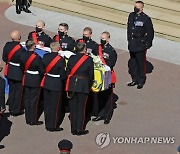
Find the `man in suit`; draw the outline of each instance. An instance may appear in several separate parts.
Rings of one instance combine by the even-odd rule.
[[[127,25],[128,25],[127,29],[128,47],[130,53],[129,70],[130,76],[131,74],[132,81],[127,84],[129,87],[137,85],[137,89],[142,89],[146,81],[146,53],[148,49],[152,46],[152,42],[154,37],[154,31],[152,22],[150,17],[143,12],[144,4],[142,1],[136,1],[135,4],[134,8],[134,12],[131,12],[129,15],[128,21]]]
[[[71,130],[72,135],[84,135],[90,132],[87,130],[85,130],[86,112],[86,106],[88,98],[88,95],[90,91],[93,82],[94,76],[94,66],[92,58],[87,55],[86,54],[86,47],[85,43],[82,42],[77,44],[76,51],[77,49],[77,55],[71,56],[68,62],[67,68],[67,72],[68,78],[66,84],[66,90],[69,98],[70,98],[69,102],[70,110]]]
[[[32,12],[28,9],[30,5],[31,5],[29,0],[16,0],[16,12],[17,14],[21,14],[21,11],[23,11],[27,13],[31,13]],[[14,1],[15,0],[13,0],[13,1]]]
[[[24,91],[23,98],[24,96],[25,115],[26,123],[30,125],[38,125],[42,124],[42,122],[38,120],[42,112],[40,107],[41,105],[41,92],[40,83],[44,72],[43,68],[44,69],[42,62],[42,60],[34,51],[36,47],[36,45],[33,40],[28,40],[26,41],[26,45],[27,51],[23,54],[21,55],[20,59],[20,63],[22,70],[23,68],[24,74],[22,84],[24,87]]]
[[[50,42],[51,44],[52,40],[49,35],[48,35],[44,32],[45,26],[45,22],[42,20],[38,20],[40,21],[37,21],[35,29],[35,31],[30,32],[28,36],[28,39],[33,39],[36,45],[37,44],[38,44],[42,46],[49,47],[50,47]]]
[[[41,87],[45,88],[44,89],[44,107],[45,123],[46,129],[49,131],[61,131],[63,130],[60,126],[63,120],[65,113],[62,106],[62,95],[64,90],[63,81],[66,77],[65,68],[65,62],[64,58],[60,57],[58,53],[60,46],[59,42],[52,42],[50,45],[51,50],[52,52],[44,56],[42,61],[45,68],[45,72],[44,77],[41,83]]]
[[[9,95],[7,103],[9,106],[9,111],[11,115],[16,116],[17,116],[23,113],[22,95],[23,91],[22,84],[23,72],[21,68],[19,63],[20,61],[20,56],[25,52],[24,48],[20,45],[21,36],[19,31],[16,30],[11,33],[11,37],[12,41],[6,43],[3,49],[3,53],[2,58],[3,60],[6,64],[6,66],[4,70],[4,75],[7,77],[9,85]]]
[[[60,44],[60,46],[61,50],[65,51],[66,50],[73,52],[75,47],[75,41],[72,37],[68,36],[67,32],[68,34],[69,27],[67,23],[60,23],[58,29],[58,35],[56,35],[53,37],[53,41],[59,42]]]
[[[100,46],[99,51],[98,53],[101,58],[102,62],[111,68],[112,79],[112,83],[110,87],[106,90],[98,93],[98,103],[100,104],[104,104],[103,108],[101,109],[96,118],[92,119],[92,121],[95,121],[104,120],[104,124],[109,124],[112,116],[113,108],[113,91],[114,85],[116,81],[115,74],[113,69],[116,63],[117,59],[117,54],[115,50],[110,44],[109,42],[110,38],[110,33],[106,31],[102,33],[100,42],[101,42]]]

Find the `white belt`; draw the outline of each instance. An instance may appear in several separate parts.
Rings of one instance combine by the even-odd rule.
[[[48,76],[58,78],[60,77],[60,75],[56,75],[48,73],[47,74]]]
[[[33,71],[27,70],[26,72],[29,74],[34,74],[32,75],[39,74],[39,72],[37,71]]]
[[[14,66],[21,66],[19,65],[21,64],[17,63],[10,62],[8,63]]]

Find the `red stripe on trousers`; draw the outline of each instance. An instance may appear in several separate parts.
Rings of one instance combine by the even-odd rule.
[[[41,92],[41,88],[40,88],[38,97],[36,102],[35,115],[35,123],[38,121],[37,116],[37,111],[38,113],[37,109],[38,111],[39,100]]]
[[[88,98],[88,96],[87,96],[85,101],[84,110],[83,120],[82,125],[82,132],[84,130],[84,126],[86,113],[86,106]]]
[[[59,93],[58,102],[56,107],[56,111],[55,124],[55,129],[57,126],[57,122],[58,116],[57,118],[58,114],[59,104],[60,104],[61,92]]]

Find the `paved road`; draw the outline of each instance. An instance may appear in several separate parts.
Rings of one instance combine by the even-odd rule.
[[[90,122],[86,128],[90,130],[90,134],[80,137],[72,136],[70,133],[70,124],[67,115],[62,125],[65,131],[56,133],[49,133],[44,129],[44,125],[31,127],[26,125],[24,120],[24,116],[16,117],[9,117],[9,119],[12,123],[10,134],[3,139],[2,143],[6,146],[0,153],[5,154],[57,154],[58,152],[57,145],[58,141],[64,138],[70,139],[73,142],[74,146],[72,153],[77,154],[81,153],[86,154],[101,154],[99,153],[108,154],[112,153],[117,154],[171,154],[176,153],[176,148],[180,143],[180,137],[179,132],[180,124],[179,103],[180,97],[179,93],[180,89],[180,80],[179,76],[180,72],[180,66],[173,63],[173,58],[171,63],[148,57],[148,60],[153,64],[155,68],[152,73],[147,76],[147,82],[145,86],[142,90],[137,90],[136,87],[130,88],[125,85],[131,79],[127,71],[127,62],[129,57],[128,52],[124,51],[124,47],[117,50],[118,54],[118,61],[115,69],[117,73],[118,82],[115,89],[115,93],[119,96],[117,103],[117,108],[114,113],[111,123],[107,126],[100,122],[96,123]],[[111,142],[109,146],[103,149],[98,148],[95,142],[95,137],[101,132],[109,132],[111,137],[120,136],[141,137],[150,136],[150,137],[154,136],[175,137],[175,144],[114,144]],[[21,15],[26,22],[32,20],[30,26],[16,23],[6,18],[10,8],[6,3],[0,3],[0,37],[1,39],[0,44],[1,52],[4,45],[9,40],[9,34],[12,30],[17,29],[21,30],[23,41],[27,38],[28,33],[34,29],[32,21],[39,19],[46,19],[45,17],[49,15],[45,10],[38,9],[46,13],[40,18],[33,19],[31,15],[27,16],[24,14]],[[52,23],[46,25],[55,29],[48,29],[47,33],[53,36],[56,29],[56,25]],[[173,43],[178,45],[178,43],[172,42],[167,50],[171,56],[172,51],[169,49],[174,49]],[[74,34],[75,37],[80,37],[81,35],[76,35],[75,30],[70,29],[70,34]],[[20,16],[17,16],[14,12],[14,19],[20,20]],[[98,33],[94,32],[94,37],[98,38]],[[174,55],[174,63],[176,63],[176,55]],[[3,15],[6,10],[6,17]],[[65,20],[59,20],[58,23],[62,21],[63,22]],[[85,23],[88,21],[83,19]],[[168,42],[168,40],[163,40]],[[43,116],[41,118],[43,121]]]

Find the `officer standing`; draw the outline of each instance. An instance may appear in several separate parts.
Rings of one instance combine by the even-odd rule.
[[[104,124],[109,124],[112,116],[113,108],[113,90],[116,80],[115,74],[113,68],[115,66],[117,59],[117,54],[113,47],[109,44],[110,37],[110,33],[106,31],[102,33],[101,38],[101,44],[100,44],[98,53],[101,58],[102,62],[111,68],[112,80],[111,88],[110,86],[109,89],[106,90],[98,93],[98,99],[99,103],[104,104],[105,104],[101,111],[99,113],[97,117],[91,120],[94,121],[104,120]]]
[[[16,0],[16,13],[18,14],[22,13],[20,12],[23,11],[27,13],[31,13],[32,12],[28,9],[30,5],[30,1],[28,0]]]
[[[68,96],[68,98],[70,98],[69,102],[70,110],[71,130],[72,135],[84,135],[89,133],[89,131],[85,130],[86,112],[86,106],[88,98],[88,95],[93,82],[94,76],[94,66],[92,58],[87,55],[86,54],[86,47],[85,43],[78,43],[76,48],[77,52],[77,55],[71,56],[68,62],[67,68],[67,72],[68,76],[66,84],[66,89]]]
[[[67,35],[69,28],[68,24],[66,23],[61,23],[60,25],[59,23],[58,34],[59,35],[55,35],[53,38],[53,41],[59,42],[61,47],[61,50],[65,51],[66,50],[73,52],[75,47],[75,40],[71,37]]]
[[[93,53],[95,55],[99,54],[98,53],[98,44],[93,40],[92,40],[91,36],[92,38],[92,29],[89,27],[85,27],[83,31],[83,38],[82,39],[78,39],[76,42],[77,45],[79,42],[84,42],[86,44],[87,52],[88,53]]]
[[[152,42],[154,37],[154,31],[152,22],[150,17],[143,12],[144,4],[142,1],[137,1],[135,4],[134,8],[134,12],[131,12],[128,19],[127,33],[128,43],[128,48],[130,52],[129,71],[130,74],[132,78],[132,82],[131,82],[126,85],[131,86],[139,85],[136,87],[139,89],[143,88],[144,83],[145,85],[146,77],[146,51],[152,46]]]
[[[41,82],[44,71],[43,70],[43,66],[41,58],[35,53],[34,52],[36,46],[33,40],[27,40],[26,43],[27,52],[21,55],[20,59],[20,63],[21,67],[24,71],[24,74],[22,84],[24,87],[24,92],[23,99],[24,97],[25,115],[26,123],[30,125],[39,125],[43,123],[40,121],[38,121],[40,114],[39,108],[41,99],[40,100],[41,93],[40,82]]]
[[[19,60],[20,62],[20,56],[25,52],[24,48],[20,45],[21,36],[19,31],[16,30],[12,32],[11,35],[12,42],[7,42],[4,47],[3,49],[3,53],[2,58],[3,60],[6,64],[4,71],[5,78],[6,77],[7,77],[9,85],[9,95],[7,103],[9,106],[9,111],[11,115],[16,116],[22,113],[22,82],[23,72],[21,68],[20,67]]]
[[[50,42],[51,44],[52,40],[49,35],[48,35],[44,32],[45,26],[45,22],[43,20],[39,20],[36,24],[35,31],[29,33],[28,38],[29,39],[33,39],[36,45],[37,44],[38,44],[42,46],[49,47],[50,47]]]
[[[44,89],[44,107],[45,123],[46,129],[49,131],[62,131],[63,129],[59,127],[61,124],[63,120],[65,113],[64,109],[63,111],[62,108],[62,95],[64,90],[63,81],[66,77],[65,68],[65,62],[64,58],[60,57],[58,54],[58,53],[60,46],[59,42],[52,42],[50,45],[51,50],[52,52],[44,56],[42,61],[45,68],[45,72],[44,77],[41,83],[41,87],[45,88]]]

